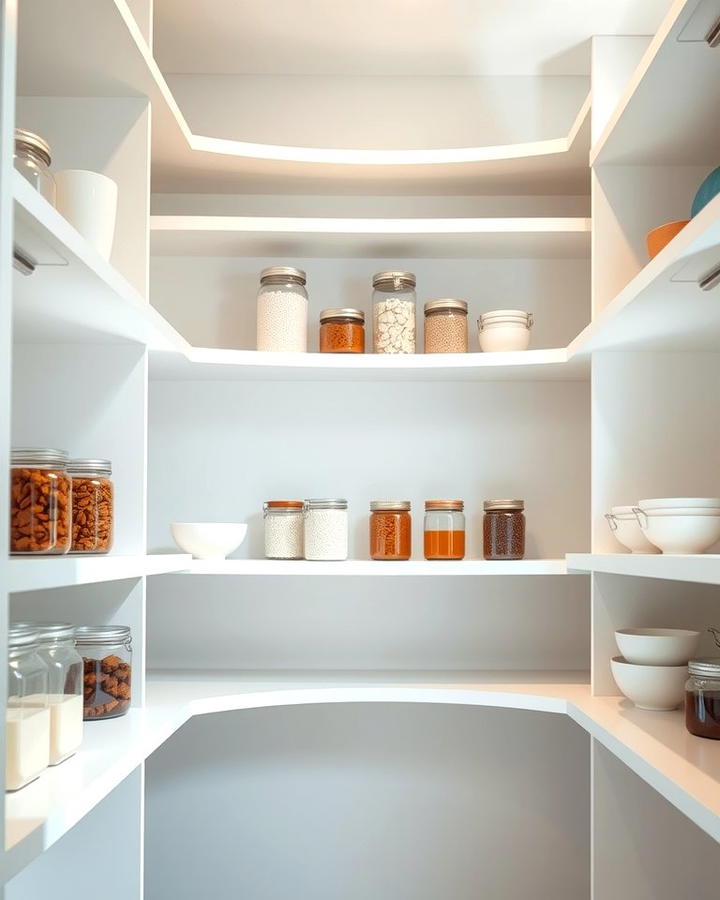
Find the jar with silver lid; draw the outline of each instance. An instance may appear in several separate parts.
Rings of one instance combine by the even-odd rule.
[[[708,657],[691,659],[688,664],[689,677],[685,686],[685,721],[687,730],[693,735],[720,741],[720,657]],[[715,639],[716,644],[720,647],[720,629],[709,628]]]
[[[304,552],[306,560],[346,560],[348,555],[348,504],[346,499],[308,499],[305,503],[304,532]]]
[[[103,554],[109,552],[113,543],[114,489],[111,478],[112,470],[111,461],[101,459],[71,459],[68,464],[68,471],[72,479],[72,534],[71,553]]]
[[[513,499],[495,499],[484,501],[483,538],[483,552],[485,560],[522,560],[525,552],[525,528],[524,501]]]
[[[262,270],[260,278],[260,288],[257,298],[257,350],[277,352],[307,352],[308,298],[306,287],[306,274],[303,270],[288,266],[273,266]]]
[[[415,353],[416,278],[413,273],[405,271],[385,271],[377,273],[373,276],[373,345],[375,353],[404,354]]]
[[[132,645],[130,627],[119,625],[88,625],[75,627],[75,640],[76,646],[83,659],[84,685],[83,713],[85,720],[112,718],[124,715],[128,711],[131,701]]]
[[[428,301],[424,307],[425,320],[424,339],[424,345],[425,353],[465,353],[468,349],[468,330],[467,325],[468,305],[466,301],[457,299],[446,298]]]
[[[71,479],[67,472],[68,454],[65,450],[38,448],[13,448],[11,452],[10,497],[10,554],[64,554],[71,548]]]
[[[37,778],[50,764],[50,714],[48,704],[48,669],[37,651],[38,634],[28,627],[12,626],[8,633],[8,674],[5,741],[6,745],[5,785],[7,791],[18,790]]]
[[[15,130],[14,167],[32,186],[52,204],[55,205],[56,193],[56,187],[54,177],[50,171],[51,161],[51,152],[49,144],[40,136],[32,132],[19,128]]]
[[[319,349],[321,353],[365,353],[365,315],[363,311],[352,308],[331,308],[320,311]]]
[[[56,765],[71,757],[81,745],[83,734],[83,661],[75,647],[75,627],[68,623],[18,623],[14,627],[32,629],[37,633],[37,653],[46,665],[48,672],[48,691],[47,698],[50,714],[50,750],[49,765]]]
[[[264,540],[265,558],[270,559],[283,559],[292,560],[303,559],[304,551],[304,502],[297,500],[269,500],[264,505]]]

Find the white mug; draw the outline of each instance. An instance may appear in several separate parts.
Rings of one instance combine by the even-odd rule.
[[[109,259],[113,242],[116,218],[118,190],[116,182],[102,174],[90,171],[69,169],[54,173],[56,185],[56,207],[72,226],[91,243],[104,258]]]

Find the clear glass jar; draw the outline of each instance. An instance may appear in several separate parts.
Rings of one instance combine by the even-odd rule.
[[[468,349],[468,327],[467,323],[468,305],[466,301],[448,298],[434,300],[427,302],[424,307],[425,320],[424,335],[424,347],[425,353],[465,353]]]
[[[524,558],[525,548],[525,529],[524,500],[488,500],[484,502],[483,541],[484,559],[489,560],[518,560]]]
[[[348,555],[348,504],[346,499],[310,499],[305,501],[304,532],[304,552],[306,560],[346,560]]]
[[[73,755],[81,745],[83,733],[83,661],[75,647],[74,626],[67,623],[18,623],[17,627],[35,630],[37,635],[37,653],[46,665],[48,672],[48,688],[47,701],[50,713],[50,765],[57,765]]]
[[[31,132],[21,129],[15,129],[14,167],[32,186],[52,204],[55,205],[56,187],[54,177],[50,171],[51,161],[51,153],[49,144],[40,136]]]
[[[384,500],[382,501],[371,501],[369,526],[370,540],[370,555],[372,560],[410,560],[412,547],[411,536],[411,517],[410,513],[411,505],[410,501],[398,500]]]
[[[377,273],[373,277],[373,345],[375,353],[402,354],[415,353],[416,279],[415,274],[404,271],[386,271]]]
[[[62,450],[30,448],[13,448],[11,452],[10,503],[10,553],[15,554],[63,554],[69,551],[71,543],[71,523],[72,505],[71,477],[67,474],[68,453]]]
[[[425,504],[424,535],[424,555],[427,560],[461,560],[465,557],[466,531],[464,508],[464,502],[460,500],[428,500]]]
[[[297,500],[271,500],[264,503],[264,539],[265,557],[269,559],[285,559],[292,560],[303,559],[304,551],[304,502]]]
[[[75,644],[84,662],[84,690],[83,715],[85,720],[112,718],[124,715],[130,707],[131,699],[132,654],[131,631],[128,626],[114,625],[99,626],[90,625],[75,627]]]
[[[111,478],[112,469],[110,460],[94,459],[73,459],[68,462],[68,471],[72,479],[72,534],[71,553],[102,554],[110,552],[113,541],[114,489]]]
[[[685,687],[685,720],[687,730],[694,735],[720,741],[720,658],[702,658],[691,660],[688,665],[689,677]]]
[[[365,314],[360,310],[349,308],[334,308],[323,310],[320,315],[319,349],[321,353],[350,353],[361,354],[365,352]]]
[[[257,299],[257,350],[277,352],[307,352],[308,296],[305,288],[306,280],[306,273],[299,269],[287,266],[272,266],[261,271],[260,287]]]
[[[6,753],[5,786],[8,791],[18,790],[37,778],[50,764],[50,714],[48,704],[48,669],[37,652],[37,633],[24,627],[10,627],[8,638],[8,699],[6,713]]]

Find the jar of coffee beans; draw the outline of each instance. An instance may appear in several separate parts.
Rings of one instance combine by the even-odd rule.
[[[483,552],[485,560],[518,560],[524,558],[525,548],[525,526],[524,501],[509,499],[484,500],[483,545]]]

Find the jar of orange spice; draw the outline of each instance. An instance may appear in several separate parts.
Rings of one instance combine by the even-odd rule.
[[[372,501],[370,505],[370,555],[373,560],[408,560],[411,555],[411,530],[410,501],[398,500],[385,500],[381,501]]]
[[[363,311],[350,308],[333,308],[323,310],[320,314],[320,334],[319,347],[321,353],[350,353],[361,354],[365,352],[365,316]]]

